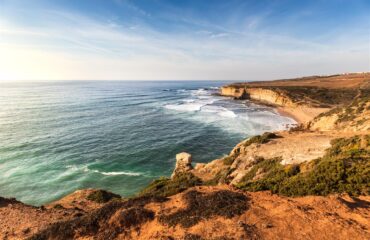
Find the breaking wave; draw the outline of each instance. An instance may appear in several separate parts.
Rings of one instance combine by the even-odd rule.
[[[90,169],[86,166],[79,167],[75,165],[69,165],[68,164],[67,169],[70,169],[76,171],[90,172],[97,173],[108,176],[124,175],[129,176],[139,176],[143,175],[143,174],[139,172],[125,171],[113,171],[109,172],[101,171],[94,169]]]

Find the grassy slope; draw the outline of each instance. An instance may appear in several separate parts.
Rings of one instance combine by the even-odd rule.
[[[279,159],[263,159],[252,168],[245,176],[241,182],[237,187],[244,190],[249,191],[271,190],[272,192],[288,196],[323,195],[327,195],[333,193],[341,193],[345,192],[354,195],[362,194],[366,195],[370,194],[370,150],[369,145],[370,139],[370,135],[362,137],[357,136],[346,139],[337,139],[332,142],[332,147],[327,150],[327,154],[323,157],[310,162],[297,165],[290,165],[284,166],[279,163]],[[261,176],[256,180],[257,173]]]

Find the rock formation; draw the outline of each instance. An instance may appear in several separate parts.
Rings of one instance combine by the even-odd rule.
[[[176,165],[174,170],[171,176],[171,178],[174,178],[177,174],[187,172],[193,169],[192,164],[191,166],[192,158],[191,154],[184,152],[183,152],[176,155]]]

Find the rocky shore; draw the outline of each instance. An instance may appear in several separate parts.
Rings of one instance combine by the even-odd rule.
[[[221,88],[221,95],[232,97],[236,99],[248,99],[275,106],[296,118],[301,125],[287,131],[268,133],[246,139],[237,145],[228,155],[205,164],[192,164],[193,159],[190,153],[181,153],[176,156],[176,166],[171,177],[157,179],[135,196],[127,199],[103,190],[90,189],[77,191],[56,202],[40,207],[26,205],[13,199],[0,198],[0,237],[4,239],[370,239],[370,101],[369,97],[370,73],[337,75],[324,77],[317,76],[290,80],[234,84]]]

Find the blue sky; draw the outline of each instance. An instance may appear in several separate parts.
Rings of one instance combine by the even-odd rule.
[[[348,72],[370,71],[370,1],[360,0],[324,0],[296,1],[282,0],[278,1],[218,0],[109,0],[57,0],[53,1],[39,0],[0,0],[0,80],[54,80],[58,79],[145,80],[203,80],[249,80],[272,79],[318,74],[328,74]]]

